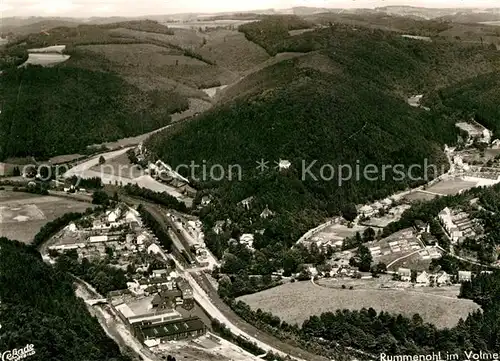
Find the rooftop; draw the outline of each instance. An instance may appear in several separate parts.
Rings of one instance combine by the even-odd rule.
[[[145,338],[161,338],[166,336],[195,331],[197,331],[205,328],[204,323],[197,316],[192,318],[172,321],[160,325],[150,326],[143,326],[139,329],[142,334]]]

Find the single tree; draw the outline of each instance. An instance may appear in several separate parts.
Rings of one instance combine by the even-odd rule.
[[[348,203],[350,204],[346,204],[342,209],[342,215],[346,220],[350,222],[354,221],[358,214],[357,213],[356,207],[354,203]]]

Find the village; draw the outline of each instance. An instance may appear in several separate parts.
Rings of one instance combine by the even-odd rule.
[[[98,262],[107,259],[109,267],[121,270],[127,275],[126,289],[114,290],[105,295],[105,299],[89,301],[92,306],[101,302],[110,305],[135,337],[149,347],[154,347],[168,341],[190,339],[205,335],[210,325],[210,319],[195,302],[192,288],[187,280],[182,276],[183,272],[176,269],[176,265],[152,231],[145,226],[138,211],[120,202],[116,207],[106,211],[90,215],[69,224],[51,240],[43,259],[53,264],[61,252],[76,251],[79,261]]]
[[[332,255],[326,269],[317,269],[310,264],[305,274],[315,279],[326,278],[335,278],[370,279],[374,277],[382,278],[377,287],[394,287],[398,288],[415,287],[442,287],[471,280],[474,275],[469,269],[458,270],[452,274],[439,270],[429,270],[434,260],[438,260],[446,254],[472,264],[479,264],[479,260],[461,249],[468,242],[478,242],[485,236],[484,221],[477,216],[478,212],[486,210],[479,204],[477,197],[463,207],[444,207],[434,219],[450,245],[443,248],[430,230],[430,224],[416,220],[411,228],[401,230],[382,238],[383,231],[390,223],[399,221],[404,212],[412,207],[415,202],[461,193],[468,189],[480,186],[491,186],[500,182],[500,168],[496,164],[500,154],[500,140],[492,140],[492,132],[475,121],[456,123],[461,134],[457,148],[444,147],[450,163],[449,171],[423,186],[394,194],[381,200],[356,206],[356,217],[349,221],[340,216],[331,219],[303,235],[297,243],[309,247],[313,246],[323,252],[331,251]],[[361,272],[353,261],[357,256],[358,250],[352,245],[365,244],[369,252],[373,270]],[[495,267],[500,265],[500,261],[496,260],[491,266]],[[390,275],[391,282],[380,274]]]

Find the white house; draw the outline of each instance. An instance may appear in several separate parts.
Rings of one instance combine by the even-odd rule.
[[[241,235],[239,240],[240,244],[245,244],[248,248],[253,249],[254,235],[249,233],[245,234],[243,234]]]
[[[447,273],[443,271],[441,274],[440,273],[436,279],[436,283],[439,284],[446,284],[450,283],[450,277]]]
[[[439,211],[438,217],[441,223],[447,234],[455,245],[458,241],[462,236],[462,233],[458,227],[457,227],[453,221],[453,216],[452,212],[450,208],[446,207],[440,213]]]
[[[206,196],[208,195],[204,196],[203,196],[201,200],[201,205],[204,206],[205,206],[211,203],[211,199],[210,196]]]
[[[133,222],[141,223],[140,222],[140,218],[139,212],[134,209],[131,208],[126,212],[125,217],[126,221],[130,223]]]
[[[483,142],[490,143],[491,141],[492,135],[491,131],[485,128],[482,133],[482,140]]]
[[[52,246],[49,247],[49,249],[54,250],[63,251],[67,250],[71,250],[81,248],[85,248],[85,244],[83,243],[75,243],[73,244],[67,244]]]
[[[358,213],[363,216],[366,217],[370,217],[375,214],[375,210],[370,206],[369,205],[365,205],[360,208],[359,207]]]
[[[216,221],[215,226],[214,224],[213,230],[216,234],[220,234],[223,233],[223,229],[225,222],[223,221]]]
[[[261,218],[266,219],[273,216],[274,214],[275,213],[270,210],[269,209],[267,205],[266,206],[266,207],[260,215]]]
[[[393,201],[389,198],[386,198],[380,201],[380,202],[383,206],[386,209],[390,207],[392,205]]]
[[[291,162],[287,160],[281,160],[280,158],[278,165],[279,170],[285,170],[290,168],[291,164]]]
[[[318,271],[317,271],[316,267],[315,267],[312,265],[308,265],[307,268],[308,273],[313,277],[317,275],[318,275]]]
[[[163,277],[167,276],[168,270],[166,269],[157,269],[152,271],[152,276],[155,277]]]
[[[118,218],[119,218],[121,214],[121,210],[118,208],[112,211],[108,211],[106,214],[108,222],[112,222],[110,223],[116,222]]]
[[[153,253],[154,254],[161,254],[161,250],[159,246],[157,244],[153,243],[147,249],[147,253],[149,254]]]
[[[253,196],[251,196],[239,202],[238,204],[242,206],[246,209],[249,210],[251,206],[251,204],[253,200]]]
[[[425,271],[423,271],[417,276],[416,281],[419,284],[429,284],[430,280],[428,273]]]
[[[71,222],[66,228],[67,230],[71,232],[75,232],[77,231],[77,227],[75,223],[73,222]]]

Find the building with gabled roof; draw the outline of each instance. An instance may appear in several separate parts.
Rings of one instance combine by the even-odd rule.
[[[416,279],[416,283],[419,284],[429,284],[430,280],[429,274],[425,271],[424,271],[417,275]]]
[[[269,209],[267,205],[266,205],[265,209],[261,212],[260,217],[264,219],[266,219],[273,216],[274,214],[274,212],[273,212]]]
[[[191,317],[178,320],[174,320],[156,325],[143,325],[134,327],[134,335],[142,342],[148,345],[153,346],[170,341],[186,339],[199,337],[205,334],[207,329],[204,323],[197,317]]]
[[[238,205],[244,206],[243,207],[247,210],[249,210],[253,201],[254,197],[253,196],[249,196],[251,197],[248,197],[239,202]]]

